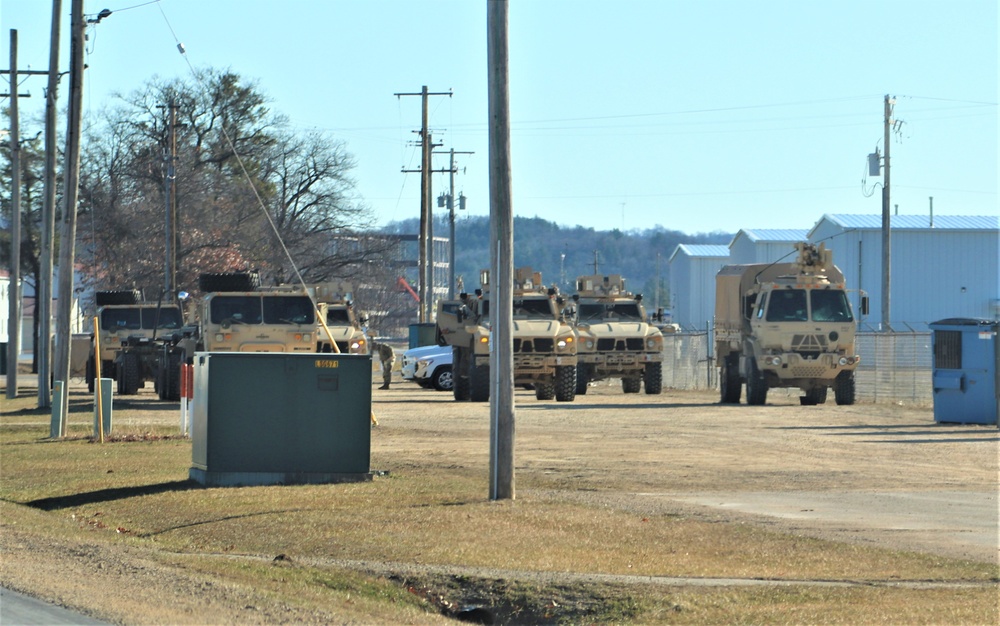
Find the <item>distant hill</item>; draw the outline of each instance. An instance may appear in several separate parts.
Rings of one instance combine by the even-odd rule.
[[[638,231],[599,231],[579,226],[567,228],[540,218],[514,217],[514,267],[529,266],[540,272],[546,285],[557,284],[563,293],[573,293],[576,276],[595,273],[595,257],[597,261],[597,274],[620,274],[625,277],[630,291],[645,294],[649,308],[653,306],[658,270],[660,281],[660,306],[669,302],[669,259],[678,244],[728,244],[735,234],[718,231],[692,235],[660,227]],[[489,218],[485,216],[464,216],[456,221],[456,275],[464,278],[466,291],[471,291],[479,286],[479,271],[489,266],[490,235]],[[419,218],[390,223],[385,231],[398,234],[416,234],[419,230]],[[449,229],[446,218],[434,223],[434,236],[448,236]]]

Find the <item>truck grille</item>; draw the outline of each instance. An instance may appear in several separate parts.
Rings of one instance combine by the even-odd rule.
[[[642,351],[644,348],[644,342],[642,337],[623,339],[603,338],[597,340],[597,351]]]
[[[513,349],[514,353],[554,353],[554,340],[550,338],[520,339],[515,338],[513,342]]]
[[[830,370],[821,366],[800,366],[791,368],[791,374],[793,378],[823,378]]]
[[[826,350],[828,346],[827,338],[823,335],[811,335],[799,334],[793,336],[791,346],[791,351],[802,352],[813,352],[818,353]]]

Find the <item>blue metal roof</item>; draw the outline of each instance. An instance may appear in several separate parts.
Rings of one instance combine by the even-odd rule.
[[[682,251],[690,257],[729,257],[729,248],[725,245],[697,244],[679,244],[676,253]]]
[[[922,229],[975,230],[998,230],[998,224],[1000,220],[997,216],[964,216],[942,215],[934,216],[932,225],[930,215],[892,215],[890,221],[891,229],[917,230]],[[825,214],[821,220],[826,219],[844,228],[865,229],[881,229],[882,221],[882,215],[846,214]]]
[[[808,229],[742,229],[741,231],[750,241],[759,242],[771,242],[804,241],[809,233]]]

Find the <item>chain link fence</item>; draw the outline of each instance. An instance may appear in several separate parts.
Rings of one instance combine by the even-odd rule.
[[[907,332],[859,332],[856,341],[856,350],[862,360],[856,371],[857,402],[886,403],[902,403],[921,406],[933,406],[931,334],[928,330]],[[663,383],[665,388],[683,390],[707,390],[718,389],[718,375],[710,333],[706,330],[664,334],[664,346]],[[775,389],[772,393],[786,392],[791,396],[799,396],[798,389],[786,390]]]

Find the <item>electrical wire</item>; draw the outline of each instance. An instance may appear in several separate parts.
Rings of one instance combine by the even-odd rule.
[[[244,160],[237,150],[223,123],[219,127],[227,145],[232,152],[246,181],[250,188],[257,202],[259,208],[267,220],[279,244],[290,264],[300,285],[308,293],[307,286],[295,261],[285,243],[272,217],[268,211],[258,190],[247,170]],[[176,43],[178,48],[194,79],[202,88],[207,95],[209,91],[208,86],[192,65],[183,45],[177,37],[158,1],[156,3]],[[315,309],[316,302],[310,294]]]

